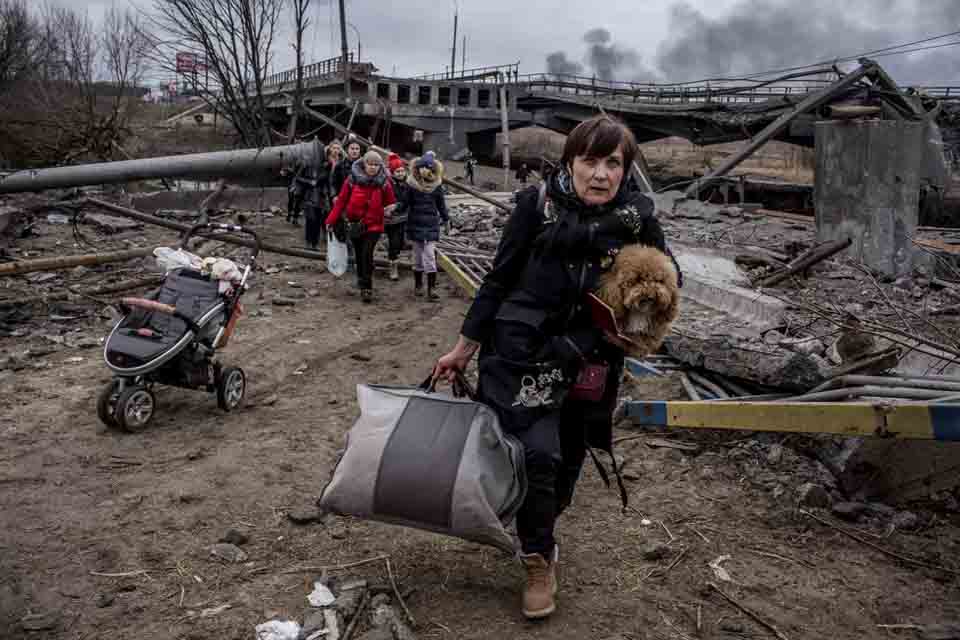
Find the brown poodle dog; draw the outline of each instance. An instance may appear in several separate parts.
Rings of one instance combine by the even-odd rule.
[[[671,259],[656,248],[639,245],[629,245],[618,254],[611,270],[602,276],[595,295],[613,309],[622,333],[630,339],[628,355],[635,357],[643,357],[656,351],[670,330],[672,323],[678,315],[679,302],[678,275]]]

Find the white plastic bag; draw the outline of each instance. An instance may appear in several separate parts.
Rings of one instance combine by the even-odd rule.
[[[196,255],[179,248],[175,249],[167,247],[157,247],[153,252],[156,258],[156,263],[164,272],[168,272],[174,269],[185,268],[200,269],[202,264],[201,258]]]
[[[301,628],[297,622],[286,620],[278,620],[274,619],[259,625],[255,626],[255,636],[257,640],[296,640],[299,636]]]
[[[329,272],[336,277],[341,277],[346,273],[348,266],[348,248],[346,244],[338,240],[331,230],[328,232],[327,253],[327,267]]]

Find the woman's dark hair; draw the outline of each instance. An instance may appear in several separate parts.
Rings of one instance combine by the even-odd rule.
[[[632,132],[623,122],[608,115],[599,115],[581,123],[568,135],[561,160],[563,166],[571,166],[576,156],[583,156],[595,158],[603,158],[614,152],[618,147],[622,146],[625,167],[630,167],[635,159],[638,152],[638,147],[635,137]]]

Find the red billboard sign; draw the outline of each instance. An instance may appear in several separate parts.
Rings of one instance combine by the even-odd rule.
[[[197,71],[200,66],[198,54],[187,52],[178,52],[176,55],[176,69],[177,73],[193,73]]]

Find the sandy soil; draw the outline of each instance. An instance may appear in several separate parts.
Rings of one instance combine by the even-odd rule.
[[[617,498],[589,466],[559,533],[562,541],[560,610],[549,622],[529,624],[518,613],[520,569],[498,551],[415,531],[333,517],[304,527],[289,521],[288,512],[312,508],[356,416],[355,385],[362,382],[419,383],[435,358],[452,343],[467,306],[447,279],[441,303],[413,301],[409,276],[399,284],[378,280],[376,305],[362,305],[348,282],[332,279],[316,262],[265,255],[249,298],[248,311],[222,361],[245,368],[250,382],[247,408],[224,415],[209,394],[160,388],[158,418],[145,432],[136,435],[107,431],[97,423],[95,396],[109,378],[98,347],[72,348],[39,337],[43,332],[103,337],[111,322],[91,303],[88,317],[58,326],[37,309],[27,338],[0,338],[2,354],[23,357],[26,369],[0,371],[0,638],[252,638],[254,626],[279,614],[303,620],[305,597],[319,571],[289,572],[304,565],[333,566],[387,553],[423,638],[572,638],[611,639],[766,638],[775,636],[708,588],[710,581],[792,639],[914,637],[911,631],[878,630],[877,625],[943,623],[960,617],[957,575],[908,566],[818,523],[796,510],[791,491],[798,482],[790,455],[776,464],[744,447],[755,435],[675,434],[675,439],[699,443],[697,453],[649,447],[650,438],[622,424],[619,453],[625,460],[633,508],[622,515]],[[888,534],[878,527],[852,524],[873,544],[931,563],[956,567],[960,528],[940,513],[917,532]],[[210,557],[209,548],[231,528],[249,536],[244,564],[225,564]],[[300,244],[296,231],[275,217],[263,224],[270,238]],[[633,397],[671,398],[677,384],[668,381],[631,390]],[[61,234],[60,253],[72,253],[68,228],[40,225],[52,252],[54,234]],[[30,613],[49,617],[49,629],[25,632],[21,620]],[[349,571],[348,575],[385,581],[382,564]],[[307,293],[293,308],[272,306],[273,296]],[[644,560],[644,548],[658,542],[670,546],[660,560]],[[708,564],[723,559],[730,581],[723,581]],[[156,242],[170,236],[149,230],[136,239]],[[114,266],[93,271],[101,281],[124,267]]]

